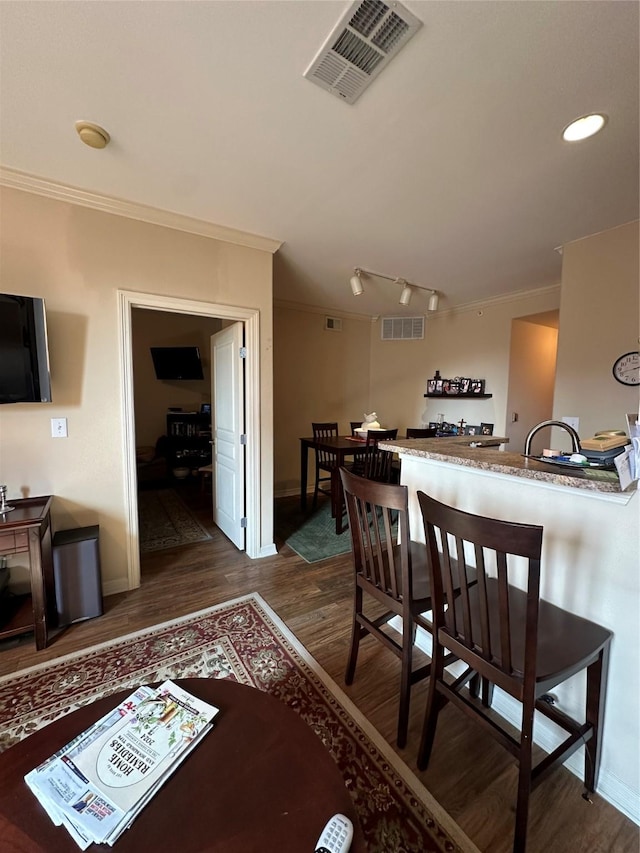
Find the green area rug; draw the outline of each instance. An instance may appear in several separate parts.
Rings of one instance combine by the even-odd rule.
[[[319,506],[312,514],[305,516],[300,515],[294,529],[286,538],[286,543],[307,562],[311,563],[350,552],[351,548],[351,540],[348,528],[341,534],[335,534],[335,520],[331,515],[330,503],[327,501]]]
[[[351,538],[348,526],[341,535],[335,533],[335,519],[331,517],[330,502],[326,501],[321,503],[317,509],[311,513],[305,515],[300,510],[287,517],[279,517],[278,508],[276,504],[276,527],[281,537],[286,543],[290,547],[306,561],[312,563],[351,552]],[[395,532],[397,521],[393,526]]]
[[[212,538],[209,533],[191,513],[178,494],[172,489],[160,489],[156,490],[141,490],[138,495],[138,504],[140,549],[143,553],[191,544]]]

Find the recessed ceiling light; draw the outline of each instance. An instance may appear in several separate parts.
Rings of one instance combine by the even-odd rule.
[[[601,130],[606,123],[607,117],[603,114],[591,114],[579,118],[569,124],[564,130],[562,136],[565,141],[573,142],[582,140],[592,136]]]

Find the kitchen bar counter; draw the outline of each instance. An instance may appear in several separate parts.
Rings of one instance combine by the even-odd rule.
[[[616,471],[597,469],[566,469],[525,457],[521,454],[509,451],[501,451],[494,445],[508,442],[507,438],[488,436],[461,436],[446,438],[418,439],[381,442],[380,446],[398,453],[403,457],[414,457],[451,463],[461,466],[566,487],[604,494],[617,495],[629,499],[636,489],[636,483],[622,493]],[[471,448],[470,443],[476,441],[478,446]],[[482,444],[491,441],[491,446]]]

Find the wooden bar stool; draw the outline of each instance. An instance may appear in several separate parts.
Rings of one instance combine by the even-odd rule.
[[[584,794],[595,791],[599,770],[609,648],[612,635],[609,630],[540,599],[540,569],[543,527],[513,523],[473,515],[447,506],[418,491],[418,498],[423,518],[429,558],[433,610],[434,640],[432,667],[418,766],[423,771],[427,766],[433,745],[439,711],[448,701],[475,719],[519,760],[519,776],[513,853],[525,853],[530,792],[554,766],[561,764],[577,749],[585,744]],[[461,689],[476,673],[522,702],[522,722],[520,736],[515,739]],[[585,668],[586,672],[585,722],[578,722],[542,698],[552,689]],[[566,740],[534,766],[532,756],[534,710],[546,716],[567,733]],[[467,664],[468,669],[451,684],[443,679],[445,649]],[[525,591],[510,584],[515,562],[522,566],[524,559],[527,570],[527,587]],[[469,562],[477,573],[476,583],[466,584]],[[462,578],[459,591],[454,585]]]

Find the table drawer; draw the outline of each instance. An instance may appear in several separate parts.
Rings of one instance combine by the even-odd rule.
[[[24,530],[22,531],[0,532],[0,554],[12,554],[21,552],[25,552],[29,550],[28,539],[28,531]]]

